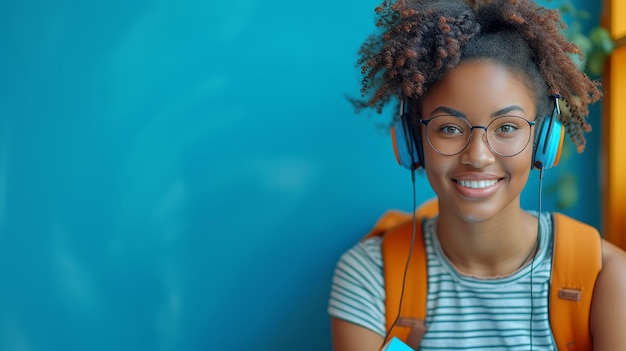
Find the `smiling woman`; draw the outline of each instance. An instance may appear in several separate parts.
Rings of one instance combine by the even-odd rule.
[[[485,222],[506,209],[519,209],[519,196],[527,181],[532,165],[532,147],[527,147],[531,129],[529,121],[535,120],[535,100],[523,80],[510,73],[508,68],[494,60],[467,60],[446,75],[428,91],[423,100],[420,116],[426,121],[440,118],[440,112],[443,108],[459,112],[462,118],[454,117],[472,125],[489,125],[503,118],[513,118],[521,120],[520,126],[525,126],[526,133],[495,143],[498,139],[495,133],[489,133],[489,128],[485,131],[475,130],[460,144],[438,134],[433,144],[432,129],[427,127],[423,133],[430,142],[431,147],[424,148],[424,165],[430,184],[437,195],[441,206],[445,207],[446,211],[441,211],[440,217],[445,223],[462,218],[471,222]],[[490,186],[483,188],[466,187],[464,183],[474,181],[496,182]],[[532,229],[526,236],[526,244],[531,246],[537,233]],[[514,252],[501,252],[508,257],[515,256]],[[442,153],[441,149],[452,151],[459,150],[455,153]],[[524,238],[518,233],[513,233],[514,238]],[[462,231],[451,229],[450,233],[462,233]],[[480,230],[481,235],[486,235],[485,231]],[[476,101],[486,101],[477,105]],[[463,233],[461,238],[468,238]]]
[[[569,56],[580,51],[560,34],[558,12],[540,8],[529,0],[442,0],[434,1],[398,0],[393,6],[387,2],[378,7],[380,33],[362,45],[363,100],[355,102],[356,107],[380,109],[391,101],[398,101],[399,107],[393,130],[399,163],[412,171],[422,167],[438,199],[434,215],[424,219],[415,214],[412,221],[389,223],[389,216],[382,217],[376,228],[384,232],[365,238],[342,256],[336,268],[329,305],[335,350],[377,350],[392,336],[400,337],[413,348],[421,350],[464,349],[558,350],[574,343],[581,349],[607,350],[626,349],[626,337],[616,325],[626,323],[626,302],[613,292],[626,290],[626,254],[607,242],[601,242],[597,231],[575,220],[564,233],[560,215],[524,210],[519,197],[534,167],[542,171],[557,165],[565,131],[581,151],[585,145],[584,133],[591,130],[586,120],[589,105],[602,97],[596,84],[577,69]],[[553,318],[551,288],[558,285],[556,270],[562,265],[559,238],[580,234],[597,244],[597,250],[587,246],[584,259],[565,249],[569,260],[588,260],[598,263],[596,272],[577,272],[596,283],[593,296],[578,305],[585,318]],[[422,274],[423,286],[406,285],[409,268],[404,268],[404,279],[388,281],[390,256],[406,257],[405,267],[413,267],[411,252],[415,251],[417,261],[425,260],[422,269],[409,275]],[[568,102],[579,99],[576,108],[567,115],[560,115],[558,99]],[[421,301],[425,295],[423,319],[406,312]],[[568,299],[579,294],[579,286],[566,286],[559,298]],[[413,234],[405,247],[398,246],[396,237]],[[563,337],[563,329],[584,330],[570,338]],[[400,300],[395,306],[389,300]]]

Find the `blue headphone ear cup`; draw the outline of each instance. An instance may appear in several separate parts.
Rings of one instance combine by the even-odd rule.
[[[420,167],[421,161],[421,155],[414,139],[408,127],[403,118],[395,122],[392,127],[391,132],[395,156],[398,163],[405,168],[412,170]]]
[[[557,165],[559,161],[561,153],[564,137],[564,128],[561,123],[555,118],[546,118],[541,123],[539,130],[539,137],[537,145],[534,151],[533,164],[537,169],[546,169],[551,168]]]

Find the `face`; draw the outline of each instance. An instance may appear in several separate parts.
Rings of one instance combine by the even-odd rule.
[[[531,169],[533,136],[535,127],[532,127],[530,139],[524,150],[515,156],[503,157],[492,151],[486,143],[485,129],[474,128],[471,140],[464,150],[454,156],[444,156],[434,150],[427,140],[424,126],[422,126],[422,133],[425,167],[429,181],[439,199],[441,212],[451,211],[451,215],[456,216],[466,221],[478,223],[491,219],[506,211],[515,211],[520,209],[520,194],[526,183]],[[421,112],[423,120],[428,120],[440,115],[453,113],[466,119],[473,126],[486,126],[494,119],[503,115],[521,117],[532,122],[535,118],[535,102],[533,96],[521,79],[513,74],[502,65],[484,61],[466,61],[448,73],[444,78],[431,88],[423,100]],[[446,127],[445,132],[449,134],[457,129]]]

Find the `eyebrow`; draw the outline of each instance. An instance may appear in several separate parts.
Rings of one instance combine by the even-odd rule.
[[[461,112],[451,108],[442,106],[440,106],[432,110],[431,115],[435,113],[445,113],[457,117],[466,119],[466,115]],[[490,114],[491,118],[507,114],[513,111],[517,111],[526,112],[522,107],[516,105],[512,105],[499,110],[494,112]]]
[[[516,105],[512,105],[504,108],[491,114],[491,117],[494,117],[504,115],[509,113],[513,111],[518,111],[525,112],[525,110],[521,107]]]

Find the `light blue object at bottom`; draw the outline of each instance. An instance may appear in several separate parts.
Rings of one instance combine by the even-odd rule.
[[[381,351],[414,351],[413,349],[397,338],[393,337],[383,348]]]

